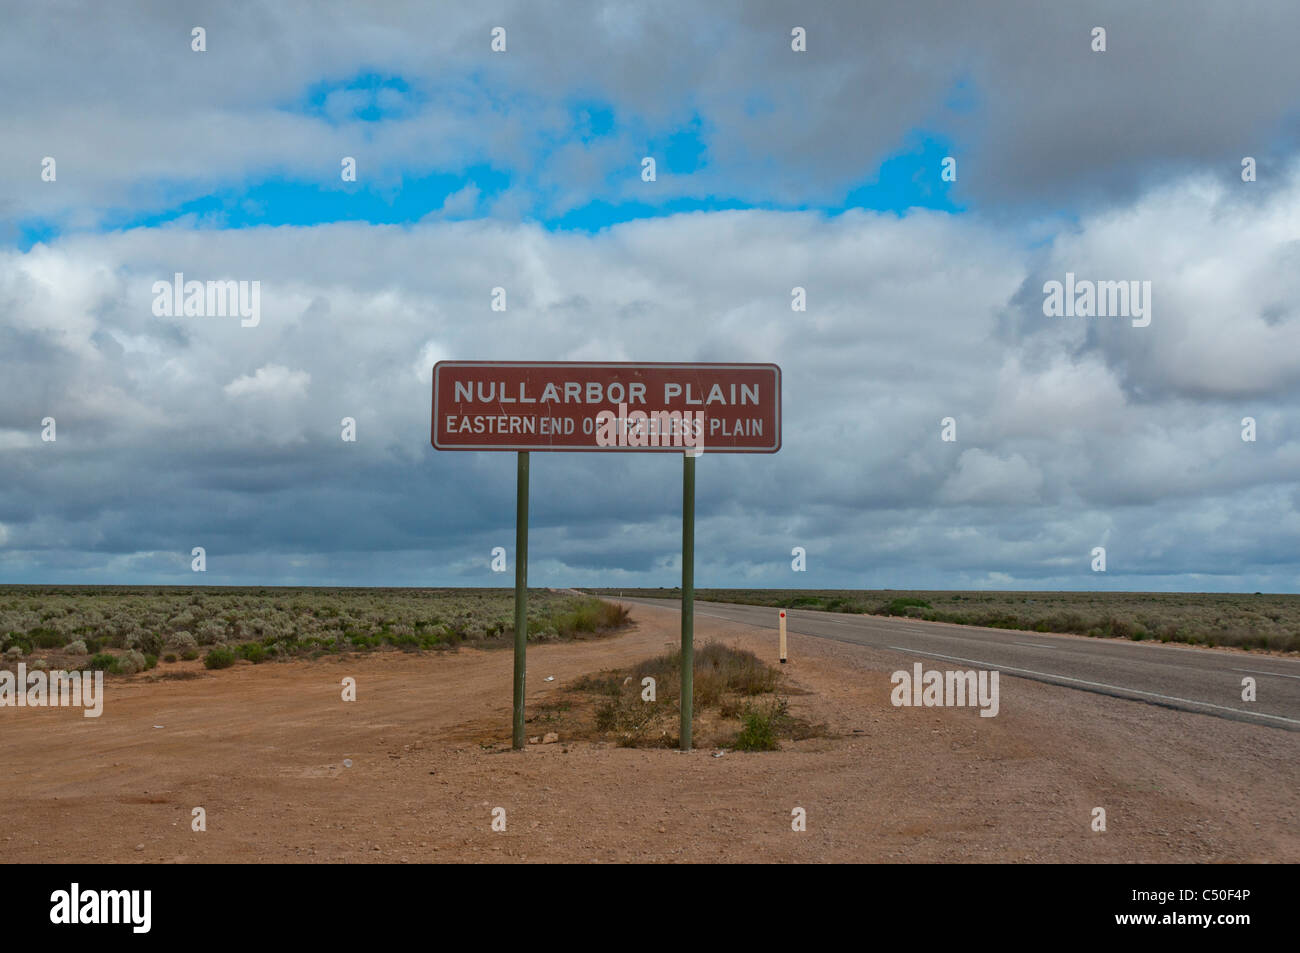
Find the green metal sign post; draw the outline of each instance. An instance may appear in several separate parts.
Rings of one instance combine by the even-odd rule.
[[[694,599],[694,535],[696,455],[683,454],[682,576],[681,611],[681,688],[680,711],[680,749],[688,752],[692,747],[693,691],[693,621]]]
[[[517,499],[515,565],[515,619],[513,697],[513,721],[512,748],[521,750],[526,746],[525,725],[526,652],[527,624],[527,572],[528,550],[529,472],[529,452],[520,450],[517,455]]]

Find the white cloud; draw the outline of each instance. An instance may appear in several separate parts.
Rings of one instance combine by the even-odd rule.
[[[956,472],[946,480],[939,492],[940,499],[953,503],[991,503],[1029,505],[1039,502],[1039,492],[1043,483],[1043,476],[1025,457],[1015,453],[1002,457],[977,448],[963,450],[959,459]]]
[[[269,364],[256,370],[255,374],[242,376],[228,383],[223,389],[227,396],[236,398],[249,396],[262,397],[273,399],[286,399],[304,395],[312,377],[303,371],[294,371],[281,365]]]
[[[470,183],[462,188],[448,195],[440,209],[433,217],[437,218],[462,218],[473,214],[478,205],[481,191],[475,183]]]
[[[421,383],[431,386],[433,369],[434,365],[441,361],[451,359],[445,349],[436,340],[430,340],[425,342],[414,364],[413,370],[416,377]]]
[[[39,428],[33,427],[28,432],[15,429],[6,429],[0,430],[0,450],[15,450],[37,448],[42,442],[39,436]]]
[[[13,446],[0,457],[10,549],[31,560],[76,562],[90,530],[112,551],[189,551],[167,516],[218,494],[233,515],[211,529],[274,575],[277,554],[354,549],[361,568],[399,565],[393,553],[447,545],[450,565],[509,527],[513,472],[500,455],[435,453],[428,448],[429,370],[436,359],[774,360],[783,367],[785,446],[775,457],[707,457],[701,467],[701,529],[717,579],[785,584],[791,545],[804,545],[826,575],[808,584],[904,583],[925,572],[933,584],[1059,577],[1122,511],[1126,534],[1140,533],[1153,570],[1200,553],[1206,563],[1294,577],[1300,396],[1282,350],[1300,316],[1273,306],[1290,285],[1258,280],[1260,261],[1281,261],[1294,238],[1272,225],[1259,236],[1234,223],[1253,199],[1223,195],[1208,209],[1203,188],[1191,181],[1135,203],[1123,219],[1126,234],[1144,236],[1120,259],[1106,256],[1116,223],[1084,217],[1078,231],[1044,250],[1024,249],[1014,233],[967,216],[724,212],[633,222],[590,236],[493,221],[431,222],[408,228],[351,224],[235,231],[147,230],[67,238],[46,249],[0,255],[0,375],[8,384],[0,432],[28,433],[44,415],[59,419],[59,455]],[[672,549],[676,478],[668,460],[541,454],[533,472],[546,513],[536,536],[548,558],[573,567],[617,566],[646,581]],[[1161,289],[1211,269],[1235,293],[1231,311],[1161,302],[1149,329],[1042,317],[1039,273],[1069,264],[1081,275],[1129,267]],[[264,295],[262,323],[152,316],[150,283],[175,272],[260,279]],[[1300,189],[1294,176],[1259,209],[1260,222],[1300,221]],[[1220,364],[1231,389],[1203,387],[1188,368]],[[361,506],[375,516],[322,535],[341,509]],[[809,312],[790,312],[791,286],[808,288]],[[490,289],[501,284],[510,293],[507,312],[490,310]],[[341,417],[358,419],[358,443],[339,441]],[[1240,418],[1259,419],[1259,441],[1240,441]],[[1223,334],[1240,325],[1243,354],[1224,349]],[[618,529],[618,547],[596,552],[589,541]],[[942,417],[957,418],[957,443],[940,440]],[[421,558],[423,582],[439,582],[439,561]]]

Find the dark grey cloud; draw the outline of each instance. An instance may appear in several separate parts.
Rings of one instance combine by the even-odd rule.
[[[1111,0],[1064,4],[1019,0],[966,4],[927,0],[905,3],[666,2],[643,8],[593,0],[557,8],[528,2],[359,4],[337,0],[324,3],[35,4],[12,7],[0,46],[0,84],[15,92],[0,107],[8,134],[0,158],[0,204],[7,218],[52,217],[68,225],[95,223],[107,208],[161,209],[225,186],[285,175],[337,187],[338,156],[355,154],[373,179],[400,187],[401,177],[491,162],[521,179],[497,209],[506,216],[542,197],[553,214],[590,200],[640,198],[639,181],[613,173],[636,167],[648,144],[699,118],[707,162],[694,173],[665,176],[659,193],[834,205],[922,131],[947,139],[960,162],[954,197],[994,213],[1073,210],[1130,202],[1147,189],[1197,171],[1233,180],[1245,155],[1260,161],[1260,192],[1274,187],[1300,143],[1300,62],[1292,48],[1300,29],[1300,6],[1286,0],[1262,0],[1229,8],[1216,0],[1187,0],[1174,6]],[[369,125],[301,111],[309,90],[368,72],[401,76],[410,84],[398,122]],[[611,103],[619,126],[614,137],[550,149],[574,128],[573,108],[588,99]],[[55,155],[65,171],[55,188],[35,178],[44,155]],[[508,29],[508,53],[489,53],[489,31],[496,25]],[[208,53],[191,53],[188,31],[199,24],[208,31]],[[808,30],[808,52],[789,50],[793,26]],[[1091,51],[1091,30],[1107,29],[1107,52]]]

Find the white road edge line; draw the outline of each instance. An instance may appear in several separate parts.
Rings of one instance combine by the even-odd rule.
[[[893,650],[943,659],[970,663],[1001,671],[1015,672],[1066,681],[1161,699],[1217,709],[1259,718],[1267,718],[1292,724],[1300,725],[1300,720],[1259,712],[1255,712],[1188,699],[1103,683],[1087,681],[1053,673],[1045,673],[999,665],[990,662],[944,655],[895,646],[888,646]]]
[[[1280,673],[1255,670],[1231,669],[1231,671],[1244,673],[1270,675],[1270,676],[1300,679],[1300,676]]]

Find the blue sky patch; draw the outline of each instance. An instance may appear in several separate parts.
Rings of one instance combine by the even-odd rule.
[[[325,81],[315,84],[308,89],[302,101],[294,105],[291,110],[316,117],[332,124],[339,124],[352,121],[377,122],[402,118],[413,113],[422,101],[405,80],[397,76],[386,76],[376,73],[363,73],[345,81]]]

